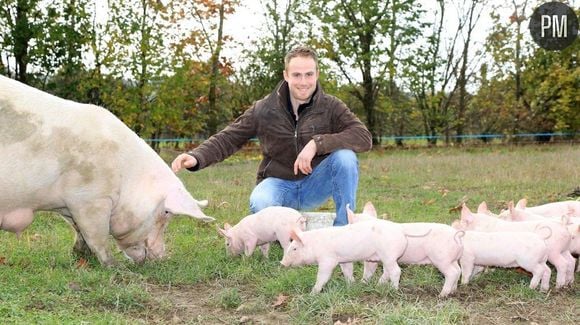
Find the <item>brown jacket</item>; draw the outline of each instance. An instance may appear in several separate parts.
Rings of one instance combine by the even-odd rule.
[[[197,159],[198,164],[189,170],[198,170],[225,159],[237,151],[251,138],[258,137],[263,157],[258,169],[257,178],[258,183],[266,177],[275,177],[290,180],[297,180],[303,178],[303,174],[294,175],[293,166],[298,154],[311,139],[315,140],[318,152],[312,161],[312,168],[316,166],[333,151],[340,149],[349,149],[359,153],[370,150],[372,146],[372,138],[370,133],[364,125],[347,107],[342,101],[324,93],[319,85],[312,99],[311,106],[304,108],[296,124],[291,113],[287,108],[289,100],[289,92],[287,83],[283,80],[271,94],[258,101],[227,127],[204,142],[198,147],[188,153]]]

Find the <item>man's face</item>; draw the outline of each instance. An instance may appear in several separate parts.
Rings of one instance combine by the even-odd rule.
[[[315,91],[318,77],[319,75],[314,59],[310,57],[302,57],[298,56],[291,59],[286,70],[284,70],[284,78],[289,86],[290,94],[297,102],[302,103],[307,102]]]

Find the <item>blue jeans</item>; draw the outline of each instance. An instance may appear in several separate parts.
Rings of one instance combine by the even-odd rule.
[[[333,226],[340,226],[348,224],[346,209],[348,203],[351,210],[355,211],[356,195],[358,184],[358,160],[353,150],[336,150],[314,168],[311,174],[298,181],[286,180],[273,177],[266,178],[255,187],[250,196],[250,211],[255,213],[269,206],[283,206],[304,211],[313,209],[323,204],[332,196],[335,203],[336,215]]]

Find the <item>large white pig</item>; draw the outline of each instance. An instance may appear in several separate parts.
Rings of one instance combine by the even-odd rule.
[[[304,231],[306,227],[306,219],[301,213],[294,209],[286,207],[276,206],[271,206],[245,217],[233,227],[226,223],[224,229],[218,228],[219,234],[225,237],[225,243],[227,252],[234,256],[239,255],[243,252],[247,256],[252,255],[256,247],[260,248],[264,256],[267,257],[271,242],[278,241],[285,251],[290,242],[290,231],[296,228]]]
[[[116,117],[105,109],[92,105],[82,104],[56,97],[0,75],[0,228],[20,234],[32,221],[34,211],[45,210],[58,212],[69,222],[76,232],[75,251],[82,253],[93,252],[103,265],[113,265],[115,261],[108,246],[109,234],[113,237],[122,251],[136,262],[164,257],[164,231],[172,215],[182,214],[206,221],[215,220],[201,212],[199,205],[168,166],[149,146]]]
[[[358,261],[379,261],[383,263],[384,272],[378,283],[383,283],[390,280],[394,288],[398,288],[401,271],[397,263],[398,258],[402,255],[408,242],[397,224],[385,221],[385,223],[365,222],[338,227],[330,227],[315,229],[308,231],[292,231],[290,236],[293,240],[285,251],[281,264],[287,267],[314,264],[318,264],[318,270],[316,282],[312,290],[313,293],[318,293],[330,278],[335,267],[340,264],[344,275],[349,282],[354,281],[352,270],[352,263]]]
[[[548,256],[548,250],[545,240],[550,234],[543,229],[539,229],[538,233],[518,232],[491,232],[465,231],[465,235],[463,238],[463,252],[459,261],[461,266],[462,276],[462,284],[467,284],[477,271],[474,270],[480,269],[485,266],[491,266],[509,268],[520,267],[532,273],[533,275],[530,285],[530,289],[534,289],[540,284],[541,291],[547,291],[549,288],[549,282],[551,274],[551,270],[546,264]],[[464,230],[466,224],[461,224],[460,220],[456,220],[452,226],[457,229]],[[544,235],[546,238],[539,237]]]
[[[553,202],[537,206],[527,207],[527,199],[524,198],[518,201],[515,208],[525,209],[529,212],[534,214],[541,215],[547,217],[559,217],[563,216],[576,217],[580,217],[580,201],[576,201],[570,200],[567,201]]]
[[[548,248],[548,261],[555,266],[557,271],[556,284],[556,288],[560,288],[574,282],[574,266],[575,261],[569,250],[571,237],[566,227],[559,223],[550,220],[544,221],[531,221],[513,222],[503,220],[485,213],[472,213],[467,206],[463,204],[460,221],[461,229],[491,232],[529,232],[536,233],[539,231],[545,231],[547,238],[545,241]]]
[[[520,221],[534,221],[551,220],[560,223],[566,227],[571,236],[570,244],[569,248],[571,253],[576,255],[580,255],[580,217],[574,217],[569,214],[560,216],[548,214],[547,216],[533,213],[531,209],[525,207],[525,201],[523,205],[521,200],[514,208],[513,202],[509,202],[508,206],[508,210],[504,211],[500,214],[500,218],[506,220],[519,222]],[[580,264],[579,262],[576,272],[580,272]]]
[[[462,254],[463,248],[461,238],[465,233],[462,231],[457,231],[448,225],[437,223],[417,223],[398,223],[402,229],[407,239],[408,244],[403,254],[397,261],[402,264],[430,264],[437,268],[444,276],[445,281],[439,296],[444,298],[456,290],[461,271],[458,262]],[[391,221],[377,219],[376,209],[371,202],[367,202],[363,210],[362,214],[356,214],[347,207],[348,218],[349,223],[366,222],[373,220],[378,223]],[[377,267],[378,263],[368,262],[364,263],[363,281],[367,281],[372,277]]]

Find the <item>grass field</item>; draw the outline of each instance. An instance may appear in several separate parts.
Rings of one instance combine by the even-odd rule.
[[[399,291],[376,284],[376,276],[370,284],[346,284],[338,268],[321,294],[313,295],[309,293],[315,281],[316,267],[284,268],[279,264],[282,254],[281,247],[274,245],[267,260],[258,251],[250,258],[231,258],[226,256],[222,238],[217,235],[216,224],[203,224],[180,216],[172,221],[166,232],[167,260],[135,266],[118,254],[121,265],[113,269],[102,268],[94,259],[84,263],[72,254],[73,232],[56,214],[38,213],[34,222],[18,241],[12,233],[0,232],[0,323],[7,324],[275,324],[509,324],[513,323],[572,324],[580,321],[580,273],[576,273],[575,284],[567,289],[543,293],[529,289],[529,277],[512,269],[496,269],[487,271],[446,300],[437,297],[443,283],[443,277],[431,266],[403,266]],[[400,222],[427,221],[450,224],[459,214],[454,208],[464,201],[474,210],[481,201],[486,201],[492,211],[499,212],[508,201],[528,197],[529,206],[563,199],[580,185],[580,145],[453,148],[378,151],[359,155],[361,174],[357,206],[361,208],[366,201],[372,201],[381,216]],[[253,186],[259,157],[248,153],[235,155],[225,162],[196,173],[181,172],[179,175],[195,198],[210,200],[206,213],[216,218],[220,227],[225,221],[234,224],[248,213],[248,198]],[[355,278],[362,277],[362,265],[356,265]],[[320,211],[332,211],[334,206],[329,202]],[[169,160],[177,153],[166,152],[162,155]],[[551,288],[556,280],[553,268]]]

